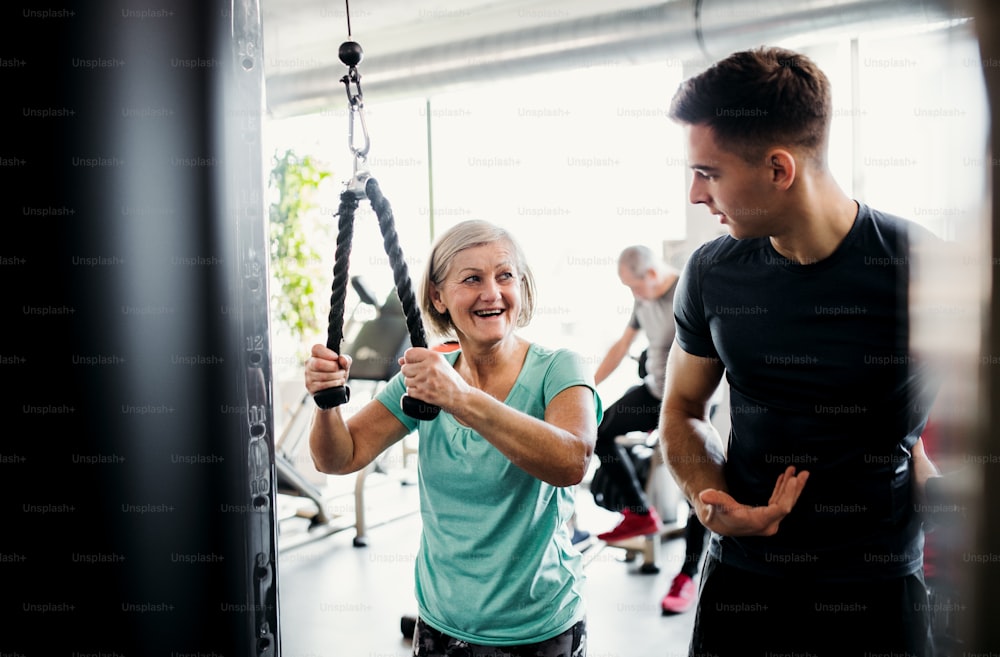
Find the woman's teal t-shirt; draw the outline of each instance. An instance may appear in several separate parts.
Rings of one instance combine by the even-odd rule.
[[[584,616],[582,559],[573,545],[567,525],[574,508],[574,487],[555,487],[530,475],[512,463],[477,432],[458,423],[450,413],[442,412],[432,421],[418,421],[403,414],[399,402],[406,389],[399,374],[376,397],[407,427],[418,432],[418,468],[423,529],[415,567],[416,595],[420,616],[428,625],[459,639],[480,645],[509,645],[539,642],[562,633]],[[566,388],[579,385],[595,388],[578,355],[565,349],[550,350],[531,344],[520,374],[504,403],[542,420],[548,402]],[[595,390],[594,396],[598,423],[602,416],[601,401]],[[444,354],[453,364],[460,352]]]

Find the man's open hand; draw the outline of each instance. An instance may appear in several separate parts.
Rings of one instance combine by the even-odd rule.
[[[796,503],[807,481],[809,474],[806,470],[796,474],[794,466],[789,466],[778,478],[771,496],[766,506],[751,506],[740,504],[726,492],[715,489],[707,489],[700,492],[698,515],[703,525],[715,533],[727,536],[771,536],[777,532],[780,522],[789,514]]]

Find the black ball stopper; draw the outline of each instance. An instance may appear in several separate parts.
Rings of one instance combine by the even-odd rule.
[[[350,67],[355,67],[363,60],[363,51],[361,47],[357,42],[349,40],[340,45],[338,53],[340,60],[346,65]]]

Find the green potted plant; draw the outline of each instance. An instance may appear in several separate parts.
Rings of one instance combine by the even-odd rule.
[[[271,315],[277,329],[286,331],[300,352],[306,348],[306,342],[313,340],[320,329],[320,314],[317,309],[324,307],[319,297],[327,288],[317,283],[326,281],[329,276],[323,267],[324,261],[314,244],[329,244],[331,219],[326,222],[320,213],[317,197],[321,184],[332,175],[314,156],[297,154],[293,149],[275,154],[269,180],[272,196],[269,208],[271,289],[270,293]],[[297,353],[296,357],[304,357],[305,353]]]

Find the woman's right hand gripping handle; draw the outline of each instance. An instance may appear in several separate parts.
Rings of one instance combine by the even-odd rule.
[[[305,362],[305,384],[308,392],[313,395],[314,401],[318,407],[325,410],[346,403],[350,397],[350,392],[347,381],[352,360],[349,356],[338,354],[324,345],[316,344],[311,348],[311,357]]]

